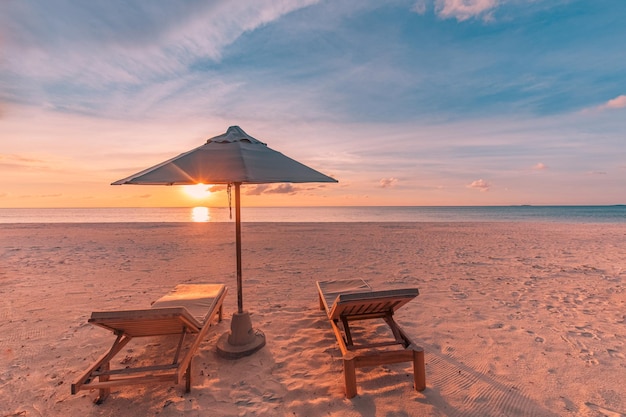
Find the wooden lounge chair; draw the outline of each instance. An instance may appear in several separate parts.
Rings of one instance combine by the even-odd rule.
[[[393,319],[393,315],[395,311],[416,297],[419,293],[417,288],[375,291],[362,279],[347,280],[317,281],[319,295],[320,309],[326,311],[342,353],[346,396],[352,399],[357,393],[355,368],[405,362],[413,362],[414,378],[414,387],[418,392],[426,388],[425,377],[424,352],[422,348],[415,345]],[[353,332],[350,327],[350,322],[374,319],[382,319],[389,327],[392,337],[385,340],[376,340],[369,343],[354,343]]]
[[[71,386],[71,393],[75,394],[80,390],[99,389],[99,395],[95,402],[99,404],[110,394],[111,387],[134,384],[164,382],[176,384],[184,377],[186,382],[185,392],[189,392],[191,387],[191,366],[192,358],[208,331],[213,320],[221,321],[223,301],[228,289],[222,284],[182,284],[176,286],[172,291],[152,304],[151,309],[139,310],[93,312],[88,322],[112,331],[117,337],[109,351],[101,357]],[[173,360],[169,363],[137,367],[124,367],[112,370],[111,362],[130,340],[139,337],[178,335],[179,337]]]

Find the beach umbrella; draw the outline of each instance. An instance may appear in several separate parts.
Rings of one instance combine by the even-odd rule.
[[[238,311],[233,314],[230,333],[225,334],[218,340],[218,353],[227,358],[236,358],[249,355],[263,347],[266,341],[263,332],[253,329],[249,314],[243,307],[243,301],[241,255],[241,219],[240,186],[245,184],[330,182],[338,181],[302,164],[270,148],[264,143],[248,135],[239,126],[230,126],[226,133],[207,140],[205,144],[126,178],[113,182],[112,185],[132,184],[157,185],[227,184],[234,187],[235,197],[237,291]]]

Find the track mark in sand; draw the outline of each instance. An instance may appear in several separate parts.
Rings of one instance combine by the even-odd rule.
[[[451,416],[464,416],[472,417],[520,415],[527,416],[553,416],[554,414],[535,402],[517,387],[507,382],[500,381],[497,376],[491,374],[490,365],[487,361],[471,364],[466,364],[452,357],[453,350],[442,352],[435,348],[425,346],[429,370],[427,371],[429,380],[428,385],[439,388],[435,395],[427,395],[434,406],[450,409],[450,404],[454,404],[455,408],[446,415]]]
[[[18,329],[18,331],[8,335],[6,338],[2,339],[8,343],[12,341],[12,343],[31,340],[44,338],[47,334],[46,329],[33,327],[34,328],[28,328]]]
[[[28,415],[26,410],[22,410],[22,411],[15,412],[11,414],[7,414],[6,416],[3,417],[19,417]]]
[[[41,347],[32,341],[44,339],[48,333],[48,328],[35,327],[31,328],[26,327],[24,328],[19,328],[4,337],[0,338],[0,348],[6,357],[11,358],[13,365],[20,367],[27,366],[34,363],[35,359],[41,352]]]
[[[457,284],[450,286],[450,290],[453,292],[452,297],[453,299],[457,300],[461,300],[465,299],[469,297],[469,294],[461,289],[460,288]]]
[[[611,348],[607,349],[607,353],[608,353],[610,357],[622,359],[625,359],[626,357],[626,356],[619,351],[615,349],[609,349]]]
[[[614,350],[607,348],[602,338],[600,337],[585,326],[574,326],[576,330],[570,330],[566,332],[566,335],[561,335],[561,339],[570,345],[577,353],[579,358],[590,365],[596,365],[600,363],[596,357],[596,351],[601,352],[606,351],[613,358],[615,353],[619,353]]]
[[[614,410],[611,410],[589,402],[585,402],[585,405],[591,409],[592,410],[602,413],[602,416],[611,417],[626,417],[626,413],[619,412]]]

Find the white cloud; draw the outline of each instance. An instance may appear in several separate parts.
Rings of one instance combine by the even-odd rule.
[[[467,188],[477,189],[483,192],[486,192],[490,190],[491,184],[486,181],[482,179],[480,179],[474,181],[468,185],[467,184]]]
[[[483,16],[483,18],[489,18],[488,13],[499,5],[499,0],[435,0],[435,11],[438,16],[442,18],[455,18],[459,21],[463,21],[474,17]]]

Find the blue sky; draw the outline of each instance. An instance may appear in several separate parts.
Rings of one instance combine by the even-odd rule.
[[[619,0],[424,0],[402,1],[258,1],[252,2],[148,1],[52,1],[6,0],[0,6],[0,174],[12,179],[0,186],[0,207],[225,205],[225,192],[214,193],[198,203],[169,187],[112,187],[107,184],[192,148],[236,124],[273,148],[340,180],[338,185],[248,188],[247,205],[416,205],[605,204],[625,203],[626,188],[626,2]]]

